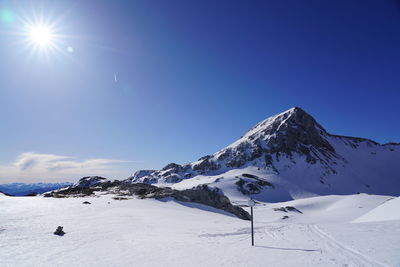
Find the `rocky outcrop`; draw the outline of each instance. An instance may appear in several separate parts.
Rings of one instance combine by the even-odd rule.
[[[89,177],[84,177],[74,184],[68,187],[53,191],[49,192],[43,194],[44,197],[52,197],[57,198],[70,197],[83,197],[92,195],[96,192],[107,192],[110,188],[117,187],[124,183],[120,181],[116,180],[112,182],[106,178],[95,176]]]
[[[141,170],[137,171],[132,175],[137,178],[141,178],[147,176],[156,171],[157,170]]]
[[[65,197],[83,197],[92,195],[96,192],[110,193],[115,194],[121,199],[128,199],[122,196],[135,196],[142,199],[147,198],[163,199],[168,198],[173,198],[178,201],[185,202],[189,202],[201,204],[213,207],[234,214],[240,219],[249,220],[250,216],[246,211],[239,207],[232,204],[229,199],[217,188],[210,188],[206,185],[199,186],[193,189],[179,190],[172,189],[168,187],[158,187],[153,185],[142,183],[137,183],[133,184],[119,181],[112,182],[104,178],[99,180],[99,182],[92,185],[84,186],[82,182],[79,186],[73,186],[44,194],[44,197],[64,198]],[[84,180],[86,185],[92,183],[86,183],[87,180],[85,176]]]
[[[284,207],[274,208],[274,211],[290,212],[295,212],[303,214],[302,213],[304,212],[302,212],[296,208],[291,206],[288,206]]]
[[[239,180],[235,183],[237,186],[239,191],[246,195],[254,194],[258,194],[259,193],[265,189],[265,187],[274,187],[272,184],[264,179],[262,179],[255,175],[244,173],[243,173],[241,178],[237,177],[238,179]]]
[[[84,177],[82,178],[76,183],[71,186],[73,188],[84,188],[88,187],[97,186],[108,181],[107,179],[99,176],[87,176],[89,177]]]

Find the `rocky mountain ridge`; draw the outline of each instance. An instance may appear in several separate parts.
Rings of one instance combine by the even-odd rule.
[[[134,173],[126,182],[135,183],[162,184],[171,184],[190,183],[186,181],[196,177],[209,176],[218,176],[230,171],[255,167],[258,176],[265,177],[274,176],[275,180],[290,180],[300,172],[305,176],[300,179],[313,179],[318,185],[313,188],[322,187],[323,194],[332,193],[353,193],[362,192],[372,184],[371,180],[379,181],[381,175],[387,176],[388,182],[400,183],[396,177],[400,171],[395,165],[396,158],[400,160],[400,145],[396,143],[390,143],[382,145],[374,141],[364,138],[341,136],[328,133],[313,117],[300,108],[295,107],[284,112],[261,121],[247,132],[237,141],[212,155],[207,155],[192,163],[181,165],[174,163],[170,163],[160,170],[141,170]],[[374,172],[375,176],[370,174],[361,182],[359,178],[351,179],[351,173],[356,173],[363,164],[372,165],[368,163],[374,160],[372,156],[377,154],[381,156],[375,157]],[[364,186],[355,186],[350,190],[335,190],[336,184],[333,177],[340,177],[335,180],[352,179],[351,183]],[[294,172],[288,172],[288,168],[298,169]],[[384,171],[388,164],[391,170],[388,172]],[[393,190],[386,190],[392,194],[398,192]],[[385,190],[378,190],[377,193],[385,193]],[[385,159],[390,161],[385,163]],[[326,190],[327,186],[331,190]],[[299,169],[300,164],[303,168]],[[365,190],[370,192],[374,190]],[[316,194],[320,194],[314,190]]]

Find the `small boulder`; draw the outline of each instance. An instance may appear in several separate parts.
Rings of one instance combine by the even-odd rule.
[[[58,226],[55,232],[54,231],[54,235],[62,236],[66,233],[63,231],[63,227],[62,226]]]
[[[82,202],[82,204],[91,204],[91,203],[87,201],[83,201],[85,202]]]

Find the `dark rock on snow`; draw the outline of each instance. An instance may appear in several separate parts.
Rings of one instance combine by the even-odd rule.
[[[89,177],[84,177],[80,179],[77,183],[73,184],[71,187],[75,188],[78,187],[87,187],[96,186],[108,181],[107,179],[102,177],[96,176],[87,176]]]
[[[291,206],[285,206],[287,207],[274,208],[274,212],[275,211],[290,212],[288,211],[292,212],[295,212],[303,214],[302,213],[302,212],[296,208]]]
[[[246,178],[240,178],[238,177],[239,180],[235,183],[238,187],[238,190],[244,194],[247,195],[260,193],[266,186],[270,187],[274,187],[272,184],[265,180],[258,177],[258,176],[250,174],[244,173],[241,175]]]
[[[55,235],[62,236],[66,233],[63,231],[63,227],[62,226],[58,226],[55,232],[53,234]]]

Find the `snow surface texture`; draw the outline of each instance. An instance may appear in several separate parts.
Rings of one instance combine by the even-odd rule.
[[[41,194],[45,192],[46,192],[69,186],[72,184],[70,183],[34,183],[30,184],[22,183],[12,183],[8,184],[0,184],[0,191],[11,195],[18,196],[22,196],[34,193]]]
[[[396,197],[398,198],[391,199],[386,202],[383,204],[372,210],[367,213],[359,218],[358,218],[353,222],[366,222],[383,221],[396,220],[400,220],[400,197]]]
[[[250,222],[241,220],[215,209],[200,205],[170,201],[163,202],[149,199],[144,200],[136,199],[121,201],[114,200],[111,195],[83,198],[48,198],[38,197],[20,198],[0,196],[0,267],[29,266],[205,266],[400,266],[400,220],[378,222],[356,223],[351,222],[369,212],[384,206],[391,197],[361,194],[345,196],[324,196],[272,204],[258,203],[254,209],[255,219],[255,247],[251,247],[250,230]],[[58,226],[63,226],[66,233],[63,237],[52,234]],[[83,205],[82,201],[89,201],[92,205]],[[399,212],[398,206],[391,213]]]
[[[134,183],[141,182],[182,189],[188,188],[206,183],[213,187],[219,187],[229,198],[243,200],[252,197],[260,201],[270,202],[283,201],[321,195],[365,193],[400,196],[400,178],[400,144],[392,143],[382,145],[367,139],[334,135],[330,134],[311,116],[298,107],[271,117],[259,123],[238,140],[227,147],[209,156],[202,157],[198,161],[184,165],[170,163],[161,170],[140,170],[126,181]],[[250,178],[246,173],[256,177]]]

